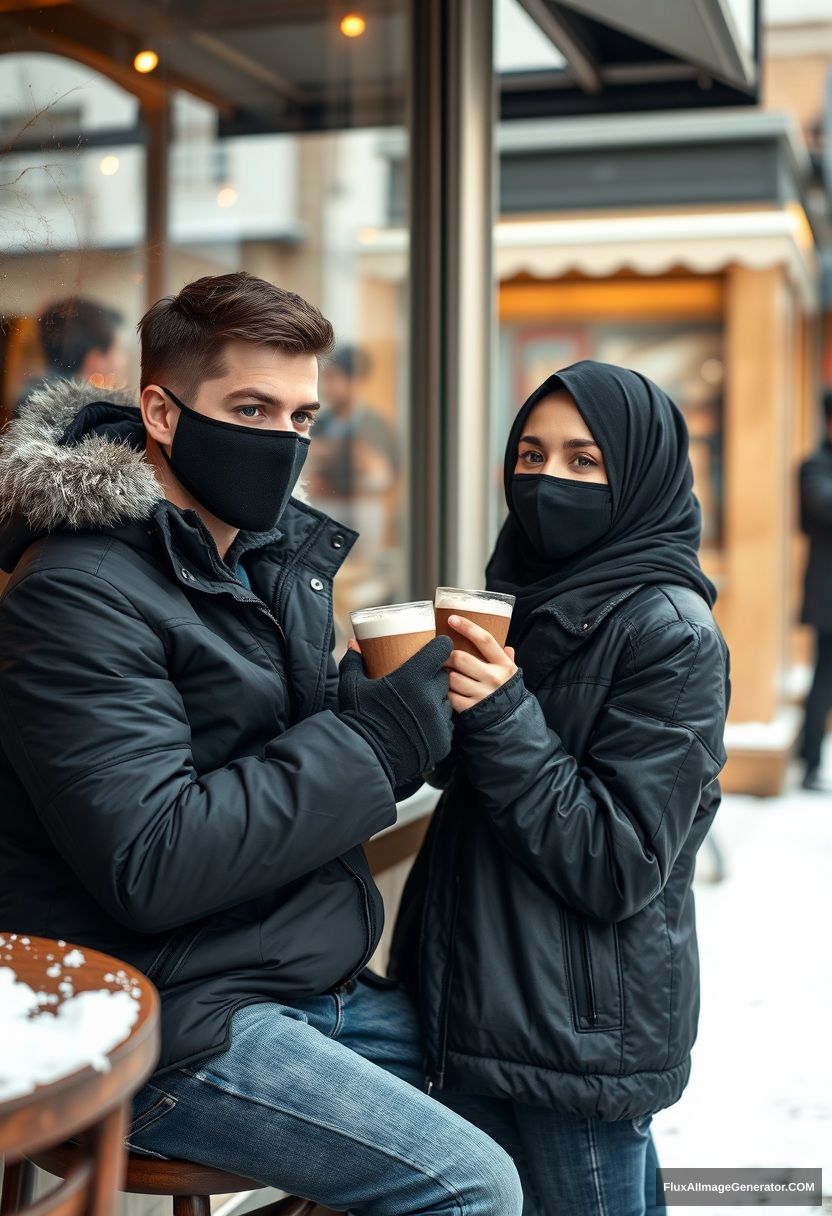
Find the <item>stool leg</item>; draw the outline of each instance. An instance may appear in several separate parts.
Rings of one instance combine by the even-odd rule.
[[[210,1200],[208,1196],[202,1195],[192,1196],[173,1196],[173,1216],[210,1216]]]
[[[30,1206],[33,1198],[36,1175],[36,1168],[26,1158],[14,1163],[6,1162],[3,1178],[2,1192],[0,1196],[0,1216],[12,1216],[23,1208]]]

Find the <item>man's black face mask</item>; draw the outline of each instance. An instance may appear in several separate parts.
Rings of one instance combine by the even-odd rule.
[[[283,514],[307,456],[310,440],[294,432],[269,430],[221,421],[202,414],[187,406],[168,388],[160,386],[180,410],[180,418],[169,454],[162,448],[162,454],[184,488],[204,507],[223,522],[245,531],[266,532],[274,528]]]

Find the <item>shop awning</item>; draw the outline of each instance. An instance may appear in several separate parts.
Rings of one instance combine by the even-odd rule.
[[[653,277],[676,269],[699,274],[716,273],[733,264],[759,269],[781,265],[798,288],[807,310],[814,307],[817,297],[817,272],[814,239],[801,206],[792,204],[780,209],[737,210],[619,216],[567,217],[498,223],[495,238],[495,269],[499,280],[524,275],[547,280],[575,273],[604,278],[625,270]],[[361,231],[358,241],[361,272],[367,275],[402,281],[407,274],[407,232],[397,229]]]
[[[760,70],[760,0],[517,0],[564,58],[562,70],[520,73],[502,78],[503,116],[513,118],[559,114],[616,113],[625,110],[655,110],[749,104],[758,101]]]

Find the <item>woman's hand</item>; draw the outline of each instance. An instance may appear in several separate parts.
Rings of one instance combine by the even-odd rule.
[[[491,634],[464,617],[451,615],[448,622],[451,627],[466,638],[479,650],[481,657],[476,657],[464,651],[454,649],[446,665],[449,672],[449,700],[454,711],[460,713],[483,700],[509,680],[518,669],[514,662],[514,651],[512,647],[501,648]]]

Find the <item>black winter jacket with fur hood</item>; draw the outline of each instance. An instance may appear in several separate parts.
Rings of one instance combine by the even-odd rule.
[[[199,517],[162,499],[152,468],[144,460],[140,414],[123,400],[94,403],[94,391],[64,382],[36,391],[6,430],[0,449],[0,565],[14,571],[0,603],[0,922],[4,929],[59,938],[114,954],[145,972],[162,992],[162,1070],[223,1050],[233,1009],[250,1002],[298,998],[323,992],[364,968],[380,937],[383,911],[359,842],[395,820],[394,792],[372,748],[337,716],[337,673],[332,657],[332,580],[357,535],[294,497],[273,534],[240,534],[224,564]],[[243,552],[254,594],[231,573]]]

